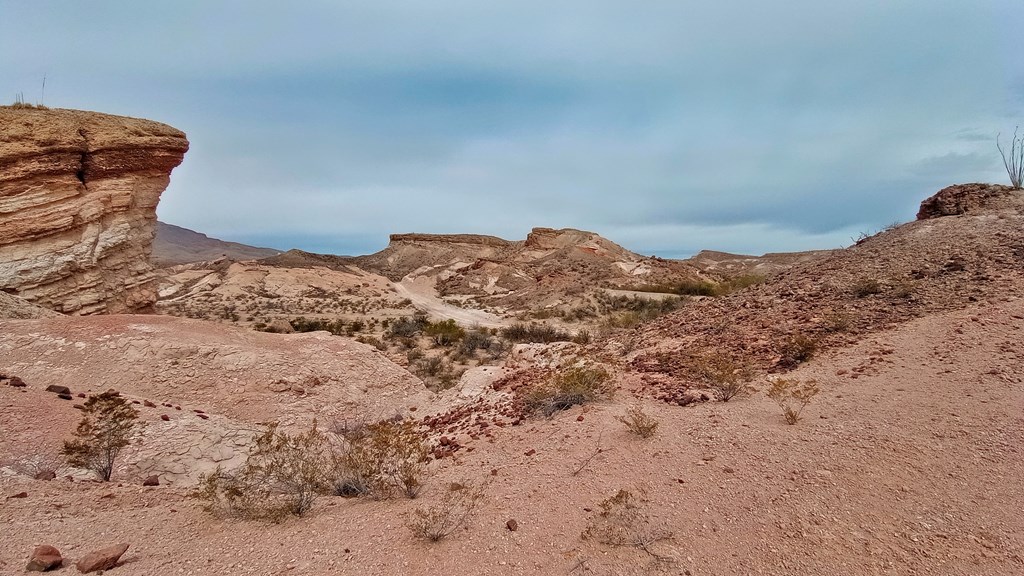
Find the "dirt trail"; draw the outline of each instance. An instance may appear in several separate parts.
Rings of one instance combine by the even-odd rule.
[[[445,319],[452,319],[461,325],[469,327],[476,325],[486,328],[501,328],[508,325],[507,321],[493,314],[480,310],[460,308],[446,303],[437,297],[429,279],[424,277],[416,278],[407,276],[401,281],[393,284],[397,294],[410,300],[416,308],[431,315]]]

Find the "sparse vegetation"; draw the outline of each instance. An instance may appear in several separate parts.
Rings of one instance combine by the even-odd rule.
[[[1016,127],[1011,141],[1009,150],[1004,150],[1000,140],[1000,135],[997,135],[996,142],[999,151],[1010,180],[1012,188],[1020,190],[1024,184],[1024,136],[1018,136],[1019,127]]]
[[[635,547],[659,559],[663,558],[652,550],[651,546],[656,543],[671,538],[670,532],[656,528],[648,510],[648,502],[643,491],[636,494],[621,488],[616,494],[599,503],[600,511],[588,524],[581,534],[583,540],[593,540],[606,545]]]
[[[781,358],[779,364],[782,368],[791,368],[808,361],[812,358],[817,351],[818,344],[816,339],[808,335],[799,333],[790,337],[780,349]]]
[[[529,324],[517,323],[501,330],[501,334],[505,339],[515,342],[547,343],[559,341],[572,341],[572,335],[568,333],[547,325],[539,324]]]
[[[622,288],[645,292],[693,296],[721,297],[745,288],[765,282],[766,276],[758,274],[745,274],[718,282],[699,279],[682,281],[674,284],[651,284],[630,288]]]
[[[337,456],[337,475],[334,483],[336,493],[358,495],[366,494],[376,499],[390,499],[397,491],[409,498],[415,498],[422,487],[422,477],[428,454],[428,448],[414,421],[410,420],[385,420],[375,423],[353,427],[341,434],[344,444]]]
[[[744,393],[748,387],[748,382],[752,379],[753,375],[751,368],[747,365],[739,363],[729,356],[721,353],[713,353],[702,356],[696,357],[693,365],[694,369],[709,386],[716,391],[720,400],[726,402]]]
[[[795,424],[800,420],[801,414],[804,409],[820,391],[817,383],[812,380],[802,382],[798,380],[777,379],[772,382],[767,393],[769,397],[779,405],[782,410],[785,421],[791,425]]]
[[[655,435],[659,426],[659,422],[656,419],[644,412],[642,408],[638,406],[630,406],[625,415],[616,418],[625,425],[628,431],[642,438],[650,438]]]
[[[849,332],[854,329],[854,316],[848,312],[835,310],[827,313],[823,317],[822,326],[827,332],[840,333]]]
[[[855,282],[850,286],[850,290],[853,295],[858,298],[863,298],[872,295],[878,294],[882,292],[883,288],[881,284],[877,279],[871,278],[861,278]]]
[[[575,405],[579,405],[610,396],[613,390],[610,384],[610,374],[602,367],[575,366],[556,374],[546,383],[532,387],[524,396],[524,406],[529,413],[539,413],[550,416],[559,411],[565,410]]]
[[[138,413],[131,403],[112,390],[89,397],[84,404],[83,410],[84,414],[74,433],[74,439],[64,442],[62,452],[70,466],[92,470],[104,481],[109,481],[112,475],[116,459],[124,448],[130,444],[133,433],[144,425],[137,421]]]
[[[246,461],[238,470],[227,472],[219,467],[213,472],[200,477],[199,485],[193,495],[202,501],[205,509],[215,513],[222,513],[247,519],[257,519],[279,522],[289,515],[301,516],[311,510],[317,497],[329,491],[334,474],[334,463],[327,437],[318,430],[315,421],[310,430],[301,434],[291,435],[279,430],[277,424],[271,424],[266,431],[254,437],[254,446]]]
[[[450,346],[461,340],[465,337],[465,330],[458,325],[454,320],[450,319],[442,321],[429,323],[423,328],[423,332],[433,340],[438,346]]]
[[[450,484],[438,503],[426,509],[418,508],[413,511],[413,518],[408,522],[407,526],[417,538],[433,542],[439,541],[451,535],[456,531],[466,526],[483,497],[483,489],[465,481]]]

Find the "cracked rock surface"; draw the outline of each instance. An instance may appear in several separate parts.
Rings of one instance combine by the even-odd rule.
[[[183,131],[152,121],[73,110],[0,108],[0,289],[51,310],[75,314],[133,312],[149,309],[156,300],[155,276],[149,261],[159,198],[169,182],[172,169],[180,164],[189,145]]]

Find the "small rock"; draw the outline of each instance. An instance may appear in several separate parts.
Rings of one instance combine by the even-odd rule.
[[[204,420],[208,420],[209,418],[209,416],[204,413],[200,413],[196,414],[197,417]]]
[[[81,573],[88,573],[103,570],[107,570],[116,566],[120,558],[129,548],[129,544],[117,544],[98,550],[89,553],[76,562],[76,566]]]
[[[49,385],[46,389],[47,392],[51,392],[57,394],[65,394],[70,395],[71,392],[69,388],[65,386],[55,385]]]
[[[532,456],[536,454],[536,450],[535,449],[531,449],[526,452],[525,453],[526,456]]]
[[[509,519],[506,523],[506,528],[510,531],[514,532],[518,530],[518,522],[514,519]]]
[[[23,491],[10,496],[9,495],[8,499],[28,498],[28,493]]]
[[[723,469],[724,472],[730,474],[735,473],[735,469],[729,466],[724,466]]]
[[[160,419],[163,421],[169,421],[170,419],[170,417],[168,415],[164,414],[160,416]]]
[[[55,479],[56,475],[55,471],[51,470],[43,470],[34,475],[35,480],[47,481]]]
[[[152,408],[156,407],[156,404],[149,400],[144,400],[142,404],[146,407]]]
[[[65,394],[57,394],[57,398],[65,400],[69,400],[69,401],[73,399],[73,396],[69,393]]]
[[[52,570],[58,567],[62,564],[63,559],[59,550],[52,546],[48,545],[40,545],[35,547],[30,557],[26,570],[31,571],[42,572]]]
[[[576,419],[579,423],[580,422],[584,421],[584,417],[581,413]]]
[[[160,486],[159,477],[156,475],[151,475],[144,480],[142,484],[144,486]]]
[[[26,387],[26,383],[20,378],[16,376],[11,376],[8,381],[8,385],[12,387]]]

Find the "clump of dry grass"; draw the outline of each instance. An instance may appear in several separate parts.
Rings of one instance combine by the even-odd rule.
[[[428,508],[419,508],[413,511],[413,518],[407,523],[407,527],[411,530],[415,537],[432,542],[437,542],[449,536],[458,530],[465,527],[484,496],[482,488],[465,481],[451,483],[438,503]]]
[[[782,379],[773,380],[767,393],[769,397],[779,405],[782,410],[786,422],[791,425],[795,424],[800,420],[801,414],[804,409],[820,391],[818,384],[812,380],[805,381]]]
[[[616,418],[625,425],[628,431],[642,438],[650,438],[655,435],[659,426],[659,422],[654,418],[643,411],[641,407],[637,406],[631,406],[627,411],[625,415]]]
[[[601,367],[575,366],[557,374],[546,383],[532,387],[523,398],[526,411],[532,413],[541,413],[548,417],[559,411],[567,409],[575,405],[579,405],[610,396],[613,390],[610,381],[611,377],[607,370]]]
[[[727,402],[733,398],[744,394],[748,389],[748,384],[753,376],[753,370],[747,365],[738,362],[726,354],[713,353],[694,358],[693,367],[697,373],[710,387],[716,391],[721,401]]]
[[[583,540],[593,540],[606,545],[635,547],[657,558],[664,558],[653,551],[652,544],[671,538],[671,533],[655,526],[649,512],[649,502],[644,491],[640,489],[636,494],[621,488],[616,494],[599,503],[600,512],[592,518],[581,534]]]

